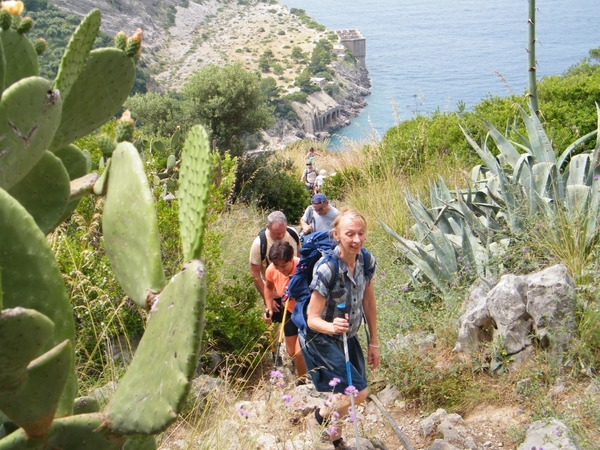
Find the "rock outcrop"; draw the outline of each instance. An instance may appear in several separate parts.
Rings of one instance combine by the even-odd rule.
[[[456,352],[470,353],[476,351],[480,342],[489,342],[498,338],[502,339],[508,355],[516,355],[528,349],[535,339],[559,358],[565,349],[575,329],[575,312],[576,294],[573,280],[564,266],[556,265],[542,271],[525,276],[506,275],[488,292],[482,295],[481,289],[472,290],[478,297],[470,299],[470,306],[460,319],[458,342],[454,348]]]

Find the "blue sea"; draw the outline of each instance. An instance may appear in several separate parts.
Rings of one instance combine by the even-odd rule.
[[[511,93],[523,94],[527,86],[527,23],[529,2],[525,0],[371,0],[283,0],[285,6],[303,9],[318,22],[330,29],[358,29],[366,39],[367,54],[366,59],[372,86],[372,94],[365,99],[369,104],[352,123],[335,134],[330,145],[335,148],[346,139],[368,140],[374,132],[380,137],[391,127],[400,121],[439,109],[443,112],[456,110],[459,102],[464,102],[468,110],[488,95],[501,96]],[[589,49],[600,47],[600,0],[538,0],[536,16],[536,54],[538,79],[550,75],[560,74],[589,55]]]

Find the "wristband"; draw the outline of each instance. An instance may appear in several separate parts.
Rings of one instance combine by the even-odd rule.
[[[369,344],[369,347],[378,348],[379,348],[379,345],[377,345]]]

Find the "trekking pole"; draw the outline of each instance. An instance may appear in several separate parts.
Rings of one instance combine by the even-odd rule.
[[[280,329],[277,347],[275,359],[274,368],[276,371],[277,364],[277,360],[279,356],[280,350],[281,345],[283,341],[285,323],[287,314],[287,308],[289,299],[286,298],[282,320],[280,327]]]
[[[274,362],[273,369],[275,372],[277,369],[278,358],[279,356],[281,344],[283,340],[285,322],[287,313],[288,299],[286,299],[282,321],[280,327],[278,341],[275,353],[273,358]],[[271,383],[269,383],[269,387],[267,395],[267,401],[271,400],[270,399],[272,388]],[[273,344],[274,346],[274,342],[272,340]]]
[[[268,328],[269,332],[269,339],[272,357],[272,359],[275,359],[275,340],[273,337],[273,324],[271,323]],[[270,318],[270,313],[268,309],[265,309],[265,314],[267,318]]]
[[[351,367],[349,359],[349,354],[347,340],[347,334],[345,331],[343,334],[343,343],[345,358],[347,378],[348,382],[348,386],[352,386]],[[354,417],[352,419],[355,435],[356,450],[359,450],[359,436],[354,398],[354,393],[350,392],[351,405]],[[339,310],[345,311],[345,304],[338,304],[337,306]]]

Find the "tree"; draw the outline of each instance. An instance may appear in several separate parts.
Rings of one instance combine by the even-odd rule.
[[[268,76],[261,79],[260,86],[261,86],[261,90],[267,101],[267,102],[271,103],[279,97],[279,93],[276,80],[272,77]]]
[[[298,62],[305,59],[305,55],[302,50],[300,46],[294,46],[292,49],[291,54],[291,58]]]
[[[270,69],[270,65],[269,60],[264,56],[266,55],[261,55],[259,58],[258,62],[258,66],[262,73],[263,72],[268,72]]]
[[[274,122],[273,114],[261,89],[260,77],[255,73],[250,72],[244,69],[240,62],[233,65],[222,66],[210,65],[203,68],[194,74],[183,88],[186,111],[193,117],[197,117],[211,132],[211,136],[221,152],[229,150],[234,156],[239,156],[244,152],[240,138],[245,134],[254,133],[260,129],[270,127]]]
[[[190,126],[195,124],[191,118],[183,112],[183,101],[177,98],[175,93],[162,94],[156,93],[147,93],[145,94],[135,94],[127,100],[124,106],[131,111],[133,118],[138,122],[138,126],[150,135],[157,134],[164,137],[171,136],[179,127],[186,133]]]

